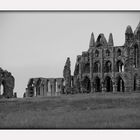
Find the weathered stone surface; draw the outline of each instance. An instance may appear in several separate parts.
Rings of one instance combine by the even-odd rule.
[[[63,83],[64,79],[62,78],[45,78],[39,77],[41,78],[33,78],[29,79],[29,81],[27,85],[26,91],[23,95],[23,97],[38,97],[42,96],[40,97],[45,96],[60,96],[58,95],[63,94],[64,89],[63,87]]]
[[[112,33],[110,33],[108,43],[109,46],[114,46],[113,37]]]
[[[11,73],[6,70],[3,70],[1,67],[0,69],[0,87],[2,85],[3,86],[3,90],[1,94],[2,94],[3,97],[8,98],[12,98],[13,96],[13,92],[15,84],[15,80]]]
[[[68,57],[65,64],[63,72],[64,81],[65,85],[65,89],[64,92],[67,94],[71,93],[71,65],[70,58]]]
[[[127,26],[125,33],[125,41],[124,45],[120,46],[114,46],[113,35],[111,34],[110,33],[108,43],[105,38],[104,34],[100,34],[97,38],[96,43],[94,41],[94,37],[93,32],[91,36],[90,43],[88,51],[84,52],[82,52],[82,55],[77,57],[74,73],[74,86],[76,90],[82,93],[87,92],[85,93],[92,92],[123,92],[140,91],[140,81],[140,48],[140,23],[139,23],[135,30],[134,34],[131,26]]]
[[[140,91],[140,22],[137,27],[133,33],[131,26],[127,26],[125,33],[125,40],[123,46],[114,46],[113,36],[111,32],[109,36],[108,43],[105,37],[102,33],[98,35],[96,42],[95,41],[94,35],[92,32],[91,36],[88,50],[82,52],[82,55],[78,55],[75,66],[74,75],[71,75],[71,65],[70,58],[68,57],[65,64],[63,72],[63,78],[58,79],[56,78],[31,78],[28,83],[24,97],[43,96],[48,94],[55,95],[55,93],[66,94],[82,93],[105,92],[123,92]]]

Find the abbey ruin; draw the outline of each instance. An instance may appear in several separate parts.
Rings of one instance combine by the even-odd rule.
[[[31,78],[28,83],[26,90],[25,97],[40,96],[58,95],[63,94],[85,93],[106,92],[115,92],[113,93],[122,92],[129,92],[140,91],[140,22],[133,33],[131,26],[127,26],[125,33],[125,43],[121,46],[114,46],[113,36],[110,32],[108,42],[103,34],[99,34],[95,42],[94,33],[91,34],[90,42],[88,50],[77,56],[73,77],[71,74],[70,65],[70,58],[68,58],[64,67],[63,78]]]
[[[14,97],[13,91],[14,89],[15,84],[15,80],[11,73],[6,70],[3,70],[1,67],[0,70],[0,87],[1,89],[3,85],[3,89],[4,90],[0,89],[1,94],[0,92],[0,97],[10,98]]]

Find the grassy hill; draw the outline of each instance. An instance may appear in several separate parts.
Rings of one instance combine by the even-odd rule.
[[[51,97],[29,98],[19,99],[21,98],[13,99],[0,99],[0,128],[140,128],[140,93],[135,93],[127,94],[122,93],[118,94],[104,93],[97,93],[95,94],[87,94],[65,95],[58,97]]]

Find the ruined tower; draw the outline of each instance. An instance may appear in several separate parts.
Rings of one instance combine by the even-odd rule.
[[[12,74],[6,70],[3,70],[1,67],[0,70],[0,87],[3,86],[3,91],[1,91],[1,96],[5,97],[6,98],[12,98],[13,96],[13,92],[15,84],[15,80]]]
[[[125,34],[125,40],[123,45],[119,46],[114,46],[113,36],[110,32],[109,37],[108,42],[106,39],[103,33],[99,34],[95,43],[94,35],[92,32],[90,40],[89,49],[86,51],[82,52],[82,55],[78,55],[76,62],[74,74],[74,77],[75,81],[79,81],[80,85],[78,88],[81,93],[85,92],[86,93],[93,92],[91,93],[98,92],[126,92],[139,91],[140,89],[140,22],[133,33],[133,31],[130,25],[126,27]]]
[[[70,58],[68,57],[65,64],[63,72],[64,81],[65,85],[65,89],[64,92],[67,94],[71,93],[71,65]]]

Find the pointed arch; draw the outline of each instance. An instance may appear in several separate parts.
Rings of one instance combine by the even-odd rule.
[[[89,77],[85,76],[83,82],[82,80],[82,84],[83,92],[89,93],[91,90],[90,80]]]
[[[111,72],[112,70],[112,65],[111,61],[107,60],[109,61],[106,61],[104,70],[106,71],[104,72]]]
[[[58,92],[57,91],[57,82],[55,78],[54,80],[54,93]]]
[[[135,44],[134,47],[134,67],[137,68],[139,64],[139,49],[137,44]]]
[[[119,50],[118,48],[117,52],[117,56],[121,56],[121,52],[122,53],[120,48]]]
[[[110,56],[110,52],[108,48],[106,51],[106,56]]]
[[[95,85],[94,89],[95,87],[95,92],[100,92],[101,90],[101,81],[99,77],[97,75],[94,80],[94,87]]]
[[[99,55],[99,51],[97,49],[95,52],[95,57],[98,57]]]
[[[84,64],[83,72],[86,73],[90,73],[90,63],[85,63],[87,64]]]
[[[94,68],[93,67],[93,72],[95,72],[96,73],[101,72],[101,65],[99,61],[96,61],[93,66]]]
[[[106,92],[112,92],[113,91],[113,87],[112,80],[109,76],[106,76],[104,81],[105,83]]]
[[[116,72],[124,72],[124,65],[122,61],[120,60],[119,59],[116,63]]]
[[[107,42],[105,37],[104,34],[99,34],[99,36],[97,38],[96,43],[97,45],[95,46],[99,47],[103,45],[107,45]]]
[[[124,92],[125,90],[124,80],[120,77],[122,76],[118,76],[116,80],[117,82],[117,91],[120,92]]]

